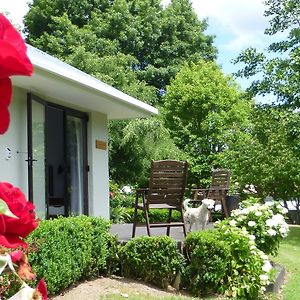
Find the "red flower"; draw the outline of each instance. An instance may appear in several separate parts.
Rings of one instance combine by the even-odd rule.
[[[46,284],[44,280],[45,279],[41,279],[38,284],[36,289],[41,295],[42,296],[42,300],[48,300],[47,293],[48,295],[47,288]]]
[[[38,220],[35,215],[34,210],[34,206],[31,202],[27,201],[24,195],[21,190],[15,187],[9,183],[4,182],[0,182],[0,197],[8,206],[10,210],[17,218],[11,217],[4,215],[0,215],[0,245],[9,248],[15,248],[19,246],[27,247],[27,244],[21,239],[24,238],[32,231],[38,226]]]
[[[0,14],[0,83],[0,134],[5,133],[8,128],[9,124],[9,116],[8,107],[11,101],[11,96],[12,92],[11,83],[9,76],[18,75],[22,75],[29,76],[33,73],[33,68],[31,63],[26,53],[27,48],[21,36],[15,28],[11,24],[4,15]]]

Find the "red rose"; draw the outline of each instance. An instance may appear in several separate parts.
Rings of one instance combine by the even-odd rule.
[[[11,82],[9,76],[17,75],[21,75],[30,76],[33,71],[33,67],[26,53],[27,48],[21,36],[15,28],[11,24],[4,15],[0,14],[0,85],[0,134],[5,133],[9,125],[9,116],[8,107],[10,103],[12,90],[11,86]]]
[[[38,220],[35,215],[34,209],[34,205],[25,198],[25,196],[20,189],[15,187],[9,183],[4,182],[0,182],[0,198],[6,203],[10,210],[17,218],[11,217],[4,215],[0,215],[0,245],[9,248],[15,248],[19,246],[27,247],[27,244],[21,239],[24,238],[38,226]]]
[[[38,284],[36,289],[40,294],[42,296],[42,300],[48,300],[47,294],[48,294],[47,290],[47,286],[44,280],[45,279],[41,279]]]

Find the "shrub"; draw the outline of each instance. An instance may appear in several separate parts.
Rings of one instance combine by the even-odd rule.
[[[78,217],[58,218],[58,219],[42,221],[37,229],[29,236],[28,241],[32,249],[29,255],[29,260],[38,278],[44,278],[47,284],[49,294],[53,294],[61,289],[66,288],[80,279],[96,274],[105,267],[107,254],[107,244],[109,223],[100,218],[95,218],[83,216]]]
[[[164,288],[173,283],[176,277],[182,273],[184,264],[184,257],[179,251],[176,241],[171,238],[166,236],[162,237],[138,237],[131,240],[122,248],[122,270],[124,275],[129,277],[141,279],[146,282],[150,282],[155,284]]]
[[[288,230],[288,226],[283,215],[287,213],[287,210],[281,206],[278,202],[272,201],[264,203],[260,203],[260,200],[256,198],[251,197],[247,200],[241,202],[240,209],[232,211],[232,217],[225,220],[221,223],[222,225],[235,226],[241,228],[245,228],[249,234],[254,236],[257,247],[267,254],[271,254],[276,255],[279,247],[280,241],[287,236]]]
[[[186,286],[194,295],[199,296],[199,294],[204,295],[211,291],[216,292],[221,285],[221,281],[225,276],[227,268],[230,262],[230,248],[227,243],[219,239],[219,235],[215,231],[211,230],[212,231],[202,231],[189,233],[185,241],[185,249],[188,260],[188,264],[184,275],[184,281]]]
[[[149,210],[149,218],[151,222],[165,222],[167,219],[168,221],[168,213],[169,213],[167,209],[151,209],[153,210]],[[134,213],[134,209],[132,208],[128,208],[126,209],[127,213],[127,218],[124,220],[128,223],[131,223],[133,220]],[[173,211],[172,214],[172,221],[175,222],[179,221],[180,219],[180,212],[178,211]],[[143,223],[145,222],[145,217],[144,219],[143,211],[139,210],[138,211],[138,222]]]
[[[236,227],[230,227],[222,224],[216,231],[216,237],[220,240],[226,242],[230,249],[229,263],[224,277],[219,290],[227,296],[248,299],[257,299],[261,293],[265,291],[265,286],[270,283],[269,278],[272,267],[267,256],[257,248],[254,241],[245,229],[241,229]]]

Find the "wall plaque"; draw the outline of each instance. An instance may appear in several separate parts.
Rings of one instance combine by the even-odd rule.
[[[103,150],[107,150],[107,142],[99,140],[96,140],[96,148],[99,149]]]

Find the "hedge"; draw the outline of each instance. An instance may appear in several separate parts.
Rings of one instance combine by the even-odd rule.
[[[180,252],[176,241],[170,237],[166,236],[154,237],[143,236],[145,237],[137,237],[132,239],[123,247],[121,259],[122,271],[123,275],[133,278],[140,279],[145,282],[149,282],[165,288],[169,285],[173,284],[177,276],[180,276],[183,270],[185,264],[183,255]]]
[[[216,292],[221,285],[221,281],[225,276],[229,263],[230,253],[230,248],[228,244],[221,240],[214,230],[209,230],[207,231],[202,231],[192,232],[186,237],[185,244],[185,249],[188,261],[187,267],[184,276],[184,284],[195,296],[204,295],[210,292]]]
[[[38,279],[44,278],[47,284],[49,294],[53,294],[73,284],[82,279],[97,275],[100,272],[104,272],[106,265],[106,261],[108,254],[108,249],[107,244],[109,237],[109,223],[105,219],[83,216],[65,218],[61,217],[53,220],[48,220],[42,221],[37,229],[32,232],[28,238],[28,242],[30,246],[29,261]]]

